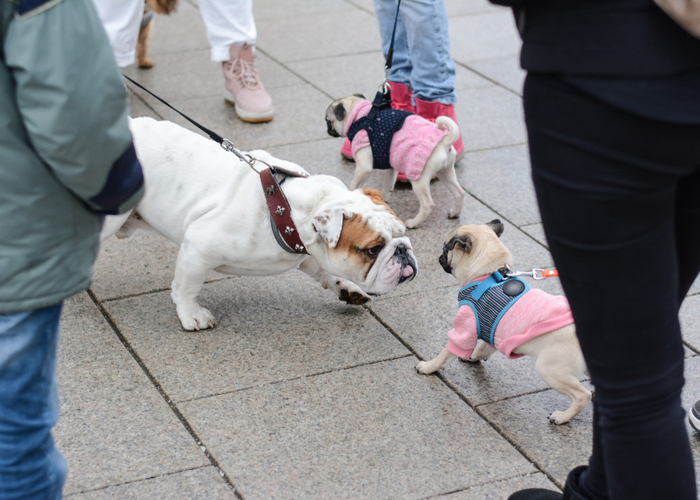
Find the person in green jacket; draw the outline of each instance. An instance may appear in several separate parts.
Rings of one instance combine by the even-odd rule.
[[[0,0],[0,499],[60,499],[67,469],[65,461],[55,446],[50,432],[58,417],[58,395],[55,375],[59,317],[63,300],[89,286],[104,215],[122,213],[136,205],[143,193],[143,176],[128,127],[127,94],[106,36],[90,0]]]

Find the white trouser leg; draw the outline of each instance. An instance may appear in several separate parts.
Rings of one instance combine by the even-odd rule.
[[[129,66],[135,62],[135,50],[144,8],[144,0],[92,0],[112,47],[116,61],[119,67]]]
[[[207,30],[208,39],[211,46],[211,60],[215,62],[223,62],[230,60],[229,47],[234,44],[254,43],[257,37],[257,33],[252,10],[252,0],[199,0],[199,8]]]

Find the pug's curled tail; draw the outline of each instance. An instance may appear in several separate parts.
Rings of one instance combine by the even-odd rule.
[[[460,133],[459,128],[456,122],[450,118],[446,116],[438,116],[435,122],[439,129],[446,130],[449,132],[440,142],[445,145],[448,149],[459,137]]]

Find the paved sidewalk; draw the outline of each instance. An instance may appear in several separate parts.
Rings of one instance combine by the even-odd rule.
[[[362,307],[347,305],[297,271],[270,278],[212,276],[201,294],[201,302],[219,318],[216,330],[183,332],[168,294],[178,247],[141,231],[126,240],[105,242],[97,263],[92,288],[67,301],[63,317],[59,373],[63,410],[54,434],[71,468],[64,494],[70,499],[407,499],[434,498],[454,500],[502,499],[524,487],[560,488],[570,468],[587,462],[591,439],[591,406],[565,426],[553,426],[546,420],[551,411],[568,407],[568,398],[549,389],[537,376],[531,358],[510,361],[498,354],[476,367],[455,362],[440,376],[420,376],[412,369],[419,359],[430,359],[443,348],[456,310],[457,285],[437,264],[445,235],[456,226],[500,218],[506,226],[503,240],[515,256],[517,268],[552,267],[531,185],[520,92],[524,75],[518,65],[519,40],[509,10],[490,6],[485,0],[447,0],[459,98],[457,113],[467,153],[456,172],[468,195],[459,222],[445,218],[451,198],[438,181],[431,186],[437,207],[421,228],[409,232],[420,267],[416,280]],[[171,17],[157,16],[151,55],[157,66],[150,70],[128,69],[126,73],[244,150],[263,149],[314,172],[335,175],[349,185],[354,166],[339,157],[342,140],[328,137],[323,114],[332,99],[361,91],[371,97],[384,76],[379,34],[371,0],[254,0],[259,37],[257,66],[276,106],[275,119],[267,124],[243,124],[222,98],[223,82],[220,66],[210,62],[205,29],[194,0],[183,0]],[[682,309],[687,358],[686,406],[700,397],[700,287],[697,282]],[[163,105],[131,86],[132,116],[150,116],[192,127]],[[388,202],[404,220],[417,211],[418,202],[407,186],[400,186]],[[535,285],[555,293],[562,291],[555,278]],[[700,438],[690,435],[695,456],[700,459]]]

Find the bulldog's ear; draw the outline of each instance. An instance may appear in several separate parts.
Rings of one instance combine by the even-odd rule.
[[[466,234],[462,235],[457,235],[452,238],[446,243],[444,245],[443,250],[443,254],[453,250],[454,248],[458,248],[466,253],[470,253],[472,246],[472,239],[469,235]]]
[[[499,238],[502,234],[504,230],[504,226],[499,219],[495,219],[485,225],[489,226],[495,233]]]
[[[338,207],[321,211],[318,215],[314,216],[312,220],[312,224],[314,228],[327,244],[330,249],[335,248],[339,240],[343,225],[343,222],[346,217],[351,217],[352,213],[347,210]]]
[[[338,105],[334,107],[333,111],[335,118],[339,121],[340,121],[344,120],[347,114],[347,112],[342,102],[338,104]]]
[[[353,93],[353,96],[358,97],[362,99],[366,99],[366,98],[363,94],[359,93],[355,93],[354,95]]]
[[[361,192],[367,196],[372,200],[374,204],[378,205],[382,205],[386,207],[389,212],[395,216],[397,215],[393,211],[385,201],[381,192],[381,191],[374,189],[360,189]]]

